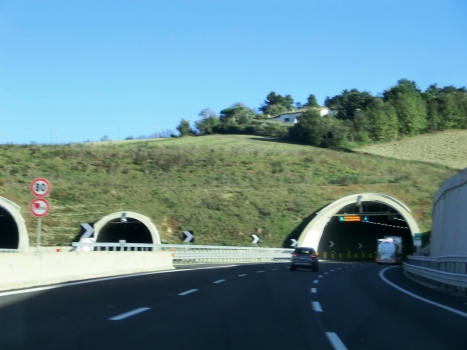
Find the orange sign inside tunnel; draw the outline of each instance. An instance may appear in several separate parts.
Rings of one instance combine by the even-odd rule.
[[[360,222],[361,220],[360,216],[341,216],[340,219],[340,221],[349,222]]]

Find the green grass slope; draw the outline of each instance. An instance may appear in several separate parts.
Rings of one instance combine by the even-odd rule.
[[[251,245],[250,235],[254,233],[260,237],[261,246],[281,246],[285,238],[316,210],[343,196],[361,192],[381,192],[399,199],[410,207],[422,230],[430,229],[432,199],[441,182],[455,174],[455,170],[440,165],[386,158],[374,155],[339,152],[307,146],[284,143],[261,137],[241,135],[221,136],[212,136],[142,141],[86,143],[61,146],[21,146],[5,145],[0,147],[0,195],[20,204],[28,227],[31,244],[35,241],[36,219],[29,213],[28,204],[33,199],[28,186],[35,177],[45,177],[52,183],[51,212],[43,221],[43,245],[68,245],[79,231],[79,223],[96,221],[107,214],[120,210],[139,212],[150,217],[160,231],[164,243],[180,243],[181,230],[195,230],[196,244]]]

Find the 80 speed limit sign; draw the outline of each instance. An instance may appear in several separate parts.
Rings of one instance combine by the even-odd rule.
[[[30,186],[31,191],[35,197],[43,197],[47,196],[50,192],[51,188],[49,181],[43,178],[38,178],[34,180],[33,180]]]

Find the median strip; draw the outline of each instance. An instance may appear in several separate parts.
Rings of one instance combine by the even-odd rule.
[[[198,289],[192,289],[178,294],[179,296],[183,296],[194,292],[198,291]]]
[[[111,318],[108,319],[110,320],[117,321],[140,313],[146,311],[150,309],[151,308],[144,307],[142,308],[138,308],[134,310],[118,315]]]

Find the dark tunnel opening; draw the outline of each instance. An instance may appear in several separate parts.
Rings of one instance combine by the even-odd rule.
[[[413,247],[412,234],[407,223],[397,211],[390,207],[384,204],[376,202],[362,202],[361,208],[354,204],[347,205],[339,210],[331,219],[325,227],[318,248],[321,257],[344,256],[360,260],[363,256],[368,260],[372,259],[377,249],[377,240],[389,236],[398,236],[402,237],[403,245],[403,255],[413,254]],[[352,215],[361,217],[361,221],[342,221],[341,216],[352,216]]]
[[[121,240],[126,240],[127,243],[139,243],[152,244],[153,241],[151,233],[147,227],[143,223],[138,220],[130,218],[126,218],[127,222],[123,222],[119,219],[115,219],[108,222],[100,231],[97,237],[97,242],[117,243]]]
[[[17,224],[10,212],[4,208],[0,206],[0,248],[7,249],[18,249],[19,243],[19,232]]]

